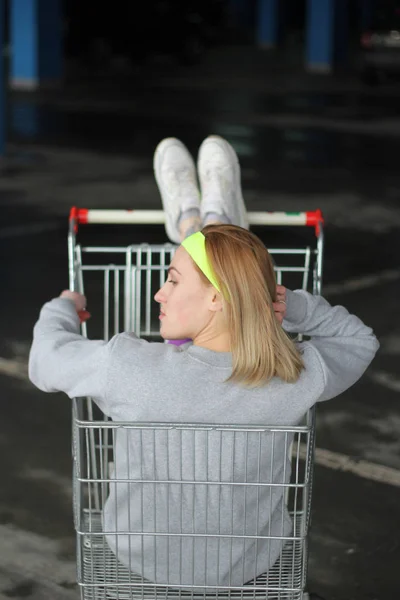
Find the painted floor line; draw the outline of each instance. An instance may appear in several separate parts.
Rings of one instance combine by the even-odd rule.
[[[383,386],[392,391],[400,392],[400,379],[394,375],[390,373],[383,371],[378,371],[370,370],[368,375],[371,380]]]
[[[315,464],[337,471],[349,472],[362,478],[396,487],[400,487],[400,470],[370,462],[362,459],[358,460],[354,459],[347,455],[321,448],[316,448],[315,455]],[[306,456],[306,446],[301,446],[300,451],[303,458]]]
[[[27,363],[19,360],[0,358],[0,375],[10,376],[18,379],[27,380],[28,378],[28,368]]]
[[[62,224],[58,221],[45,221],[43,222],[33,223],[31,224],[14,226],[6,228],[0,229],[0,239],[6,239],[25,236],[28,235],[35,235],[40,234],[46,232],[60,230],[62,229]]]
[[[399,280],[400,278],[400,269],[389,269],[376,273],[355,278],[351,278],[338,283],[323,286],[323,290],[322,294],[327,297],[363,290],[374,287],[383,283],[387,283]]]

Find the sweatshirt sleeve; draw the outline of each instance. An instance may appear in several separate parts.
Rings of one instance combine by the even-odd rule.
[[[373,359],[379,347],[378,341],[371,328],[367,326],[357,317],[351,314],[342,306],[332,307],[322,296],[314,296],[302,290],[293,291],[287,290],[286,298],[287,306],[286,316],[282,326],[289,333],[298,333],[310,336],[311,340],[299,344],[299,348],[304,352],[307,348],[316,355],[322,371],[324,386],[320,401],[327,400],[337,396],[350,387],[361,377]]]
[[[44,392],[64,392],[71,398],[85,396],[89,396],[93,398],[103,411],[107,414],[106,403],[107,375],[114,338],[109,342],[98,340],[89,340],[80,335],[80,322],[72,301],[64,298],[57,298],[44,305],[34,329],[33,341],[29,358],[29,377],[32,383]]]

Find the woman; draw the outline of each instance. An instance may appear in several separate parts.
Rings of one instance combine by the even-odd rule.
[[[271,257],[259,239],[249,232],[241,193],[239,164],[232,147],[223,139],[210,136],[201,147],[198,166],[201,189],[201,202],[193,160],[178,139],[163,140],[155,153],[155,171],[167,219],[167,233],[174,242],[182,242],[171,263],[166,282],[154,297],[160,306],[160,334],[165,339],[179,341],[180,346],[148,342],[127,331],[106,342],[86,340],[80,335],[79,322],[87,318],[85,297],[68,290],[44,306],[35,327],[29,365],[30,378],[37,387],[48,392],[64,391],[69,397],[91,396],[106,414],[116,421],[244,424],[295,425],[316,402],[331,399],[353,385],[366,370],[379,345],[371,329],[341,306],[332,307],[322,298],[276,285]],[[280,555],[282,538],[291,534],[292,526],[284,501],[284,484],[289,480],[290,464],[285,464],[289,439],[280,437],[273,449],[264,447],[262,453],[273,487],[264,487],[258,495],[251,488],[245,498],[224,487],[212,486],[206,491],[186,485],[159,485],[155,496],[151,485],[112,483],[104,514],[104,527],[110,547],[124,564],[151,581],[173,585],[241,585],[271,567]],[[216,436],[183,439],[178,432],[168,433],[168,456],[165,445],[155,446],[149,435],[121,429],[115,442],[115,479],[183,480],[257,481],[259,448],[255,442],[247,444],[239,437],[225,456]],[[205,542],[200,536],[194,547],[189,534],[206,532],[228,536]],[[174,532],[176,537],[125,535],[121,532]],[[285,333],[303,333],[312,339],[303,343],[294,343]],[[196,454],[195,471],[189,457]],[[232,536],[250,536],[246,542]],[[265,536],[256,543],[253,536]]]

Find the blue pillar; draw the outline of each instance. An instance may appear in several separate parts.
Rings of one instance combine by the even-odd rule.
[[[0,0],[0,157],[5,154],[6,131],[6,111],[5,106],[6,102],[5,83],[4,56],[3,50],[4,46],[5,20],[5,7],[4,0]]]
[[[62,36],[62,0],[10,0],[10,39],[11,49],[10,72],[10,83],[13,88],[34,89],[42,84],[58,82],[62,75],[62,55],[63,51]]]
[[[321,73],[330,73],[333,68],[334,57],[335,27],[335,0],[307,0],[307,20],[306,27],[307,31],[306,54],[306,66],[308,70]]]
[[[259,47],[264,48],[273,48],[277,45],[279,37],[279,0],[258,0],[257,11],[257,42]]]

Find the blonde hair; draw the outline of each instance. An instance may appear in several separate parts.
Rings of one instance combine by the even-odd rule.
[[[232,374],[227,381],[239,382],[249,387],[256,387],[266,384],[275,376],[290,384],[297,381],[304,366],[300,353],[294,343],[285,332],[275,316],[273,305],[276,297],[276,282],[274,268],[269,252],[259,238],[252,233],[238,226],[222,224],[207,225],[202,231],[205,237],[206,254],[222,293],[223,308],[226,315],[230,335],[233,366]],[[205,283],[211,284],[199,268],[195,265]]]

